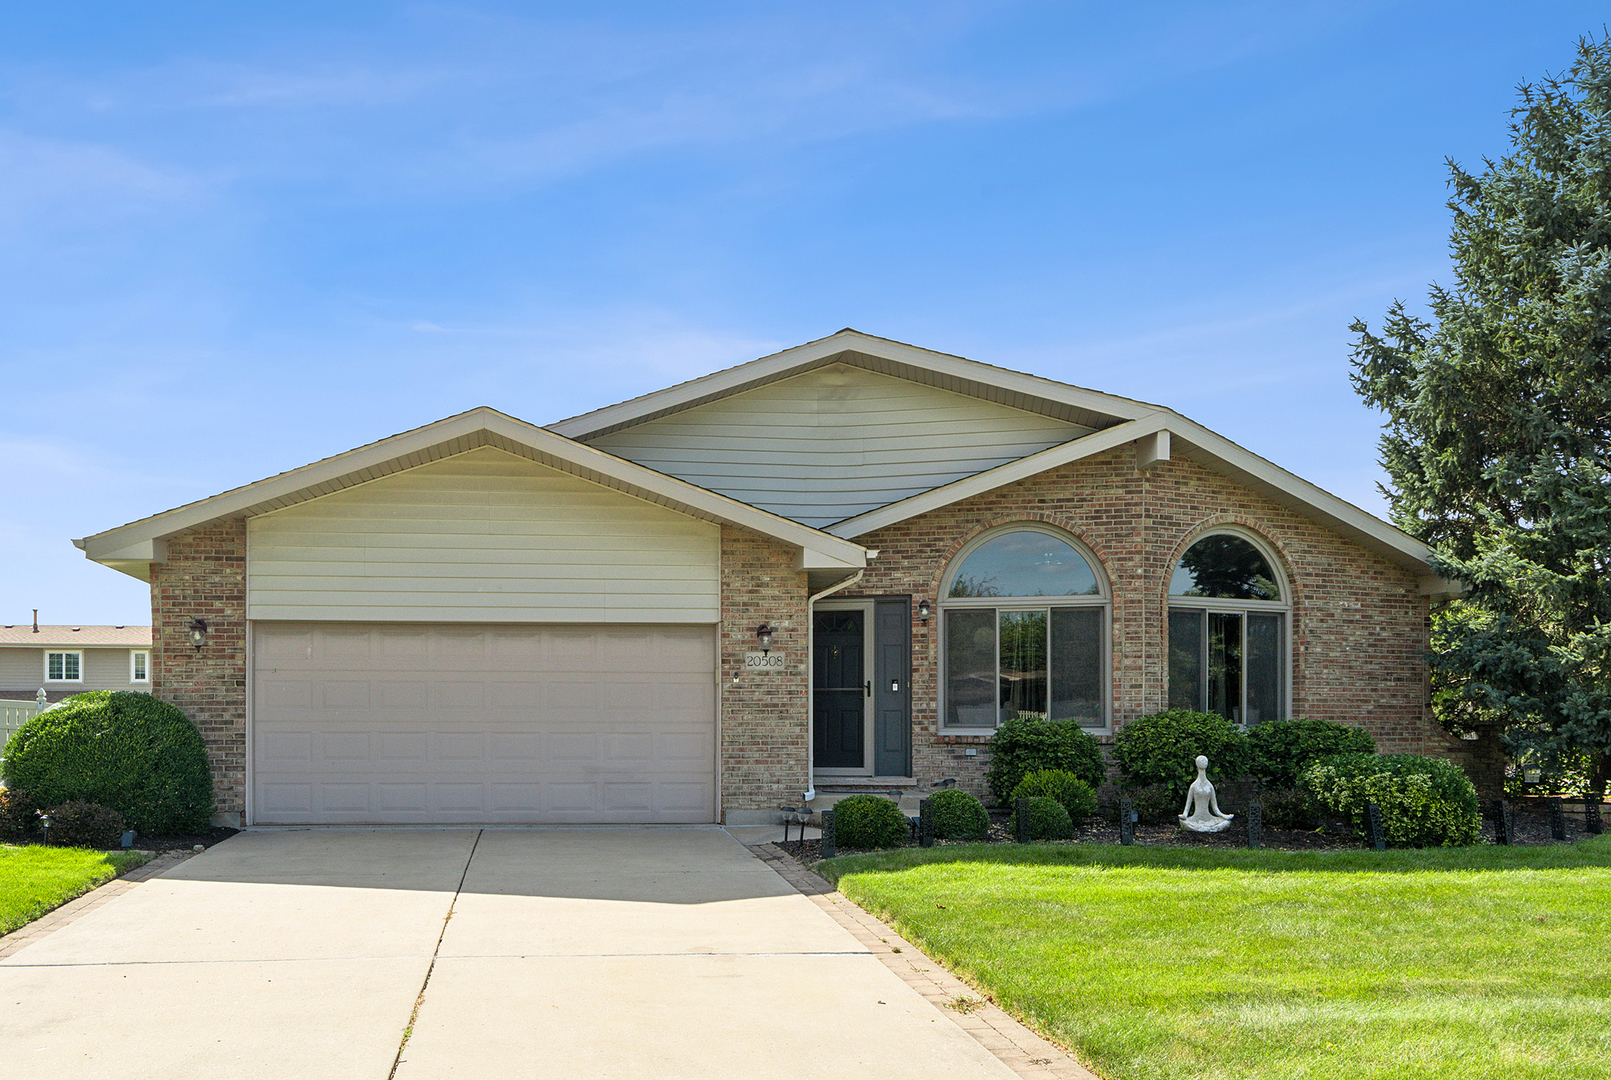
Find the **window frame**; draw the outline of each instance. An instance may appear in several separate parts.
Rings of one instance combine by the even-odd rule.
[[[948,622],[952,610],[996,610],[994,652],[998,688],[1000,677],[1000,614],[1005,611],[1041,611],[1047,614],[1047,673],[1049,694],[1050,678],[1052,608],[1095,607],[1100,611],[1098,635],[1100,642],[1099,672],[1102,724],[1081,727],[1092,734],[1111,734],[1113,721],[1111,653],[1112,645],[1112,606],[1111,587],[1104,566],[1089,548],[1064,530],[1036,522],[1013,522],[987,531],[971,540],[953,556],[940,584],[937,606],[938,626],[937,731],[946,734],[990,735],[999,729],[1000,722],[990,726],[947,724],[949,686],[949,645]],[[1066,544],[1085,560],[1095,580],[1097,593],[1077,596],[1020,596],[952,598],[948,595],[958,573],[971,555],[987,543],[1003,535],[1023,532],[1041,533]]]
[[[1241,719],[1234,721],[1239,728],[1247,729],[1246,704],[1249,614],[1277,614],[1282,616],[1279,668],[1280,719],[1291,718],[1293,673],[1292,590],[1284,565],[1263,537],[1244,527],[1224,525],[1210,528],[1192,537],[1168,568],[1164,632],[1165,674],[1164,701],[1168,703],[1171,697],[1169,651],[1171,636],[1170,620],[1175,610],[1203,612],[1204,616],[1199,658],[1201,672],[1197,710],[1206,712],[1209,680],[1207,662],[1207,613],[1216,612],[1242,615],[1240,648],[1242,700]],[[1198,597],[1174,594],[1171,589],[1174,573],[1186,553],[1199,542],[1217,535],[1229,535],[1248,541],[1265,560],[1283,599],[1279,601]]]
[[[43,666],[44,682],[62,684],[80,684],[84,682],[84,649],[47,649],[43,650]],[[77,656],[77,664],[78,676],[74,678],[52,678],[50,674],[50,659],[52,655],[63,656],[62,669],[65,675],[67,668],[65,657],[69,655]]]
[[[130,673],[130,683],[151,683],[150,649],[131,649],[129,653]],[[136,658],[143,656],[145,672],[143,678],[139,674],[139,669]]]

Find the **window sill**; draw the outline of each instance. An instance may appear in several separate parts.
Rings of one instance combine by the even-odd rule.
[[[995,734],[995,729],[942,729],[936,736],[937,743],[944,745],[963,745],[974,744],[981,745],[989,742]]]

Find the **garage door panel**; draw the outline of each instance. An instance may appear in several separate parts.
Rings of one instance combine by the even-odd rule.
[[[254,623],[254,816],[259,823],[396,824],[709,822],[715,819],[715,650],[713,628],[684,626],[581,627],[576,626],[476,627],[273,624]]]

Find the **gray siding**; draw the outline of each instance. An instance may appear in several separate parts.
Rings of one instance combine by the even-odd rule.
[[[35,692],[42,686],[48,691],[129,690],[149,692],[151,683],[130,683],[129,647],[82,648],[84,681],[80,683],[45,682],[45,648],[0,646],[0,689],[9,693],[19,691]]]
[[[1091,428],[843,364],[836,364],[591,439],[594,447],[801,522],[819,528],[1088,434]]]
[[[482,448],[248,520],[247,614],[250,619],[372,621],[713,623],[719,620],[720,528],[496,449]]]

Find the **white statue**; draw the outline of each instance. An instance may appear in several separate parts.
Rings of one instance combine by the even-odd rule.
[[[1233,816],[1220,812],[1214,787],[1205,775],[1209,760],[1201,755],[1196,758],[1197,776],[1189,788],[1185,805],[1178,819],[1182,827],[1199,832],[1218,832],[1228,828]]]

